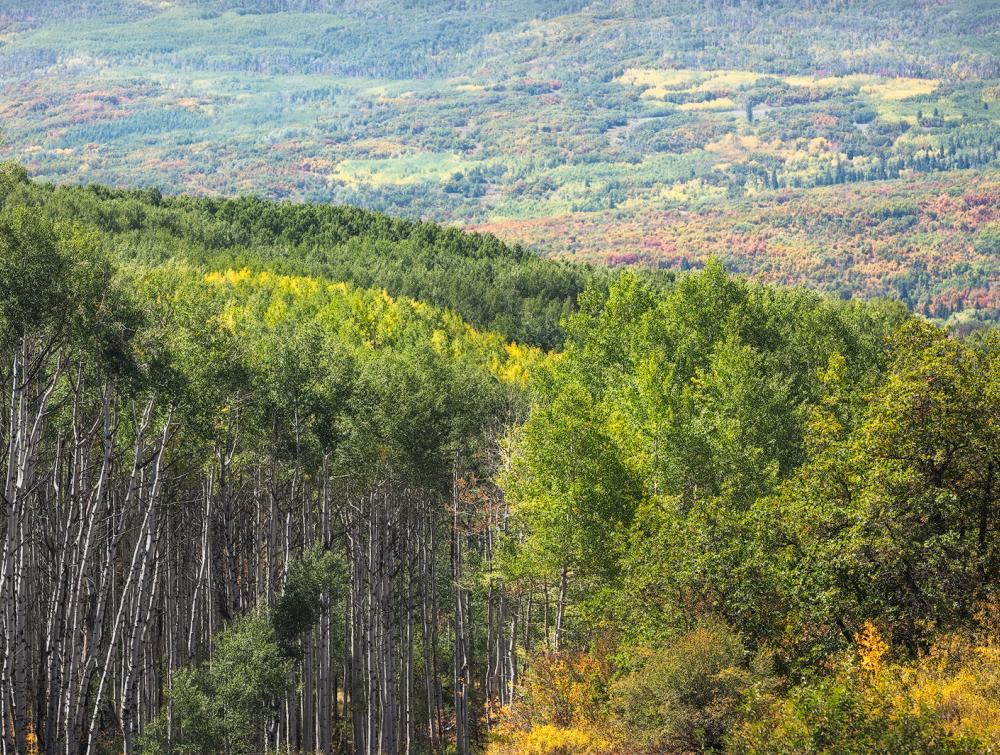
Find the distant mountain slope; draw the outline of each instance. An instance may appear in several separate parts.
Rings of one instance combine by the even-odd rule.
[[[765,281],[810,286],[846,297],[853,294],[897,298],[924,316],[941,319],[962,330],[996,319],[1000,305],[1000,172],[991,169],[908,176],[897,180],[829,186],[806,190],[785,189],[753,198],[705,200],[684,208],[649,208],[627,215],[614,210],[518,220],[499,220],[473,227],[550,253],[568,253],[572,259],[598,261],[613,265],[652,265],[683,269],[699,266],[712,255],[732,269]]]
[[[893,294],[940,318],[992,318],[1000,305],[997,263],[982,239],[996,233],[996,218],[985,212],[949,225],[945,250],[936,229],[890,228],[877,274],[844,260],[842,224],[822,208],[838,194],[815,189],[831,185],[894,182],[880,193],[913,195],[920,207],[981,174],[990,193],[1000,145],[1000,14],[990,0],[943,2],[680,2],[468,0],[298,0],[29,2],[10,0],[0,12],[0,155],[21,161],[35,175],[58,182],[160,187],[169,192],[230,196],[247,194],[358,205],[395,214],[488,229],[543,246],[550,254],[580,253],[590,260],[678,267],[722,255],[733,268],[856,295]],[[787,201],[806,214],[818,205],[806,247],[830,240],[837,252],[822,268],[750,243],[736,228],[754,219],[753,205]],[[733,220],[710,240],[700,230],[707,217]],[[675,230],[664,235],[661,219],[667,213]],[[861,248],[846,251],[855,260],[870,254]],[[737,239],[720,254],[719,238]]]

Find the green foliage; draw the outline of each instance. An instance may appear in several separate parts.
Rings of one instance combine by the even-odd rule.
[[[995,223],[986,226],[980,230],[975,239],[975,244],[976,248],[980,253],[992,255],[1000,255],[1000,224]]]
[[[212,661],[197,669],[180,671],[173,678],[169,701],[173,709],[173,720],[169,725],[164,711],[147,734],[144,750],[151,753],[185,754],[223,751],[249,754],[258,752],[259,734],[288,684],[291,664],[281,653],[272,623],[263,612],[257,611],[237,621],[217,635]],[[168,738],[170,725],[176,728]]]
[[[569,567],[572,637],[609,645],[620,678],[607,692],[608,717],[594,728],[620,722],[619,737],[628,751],[681,752],[726,749],[741,752],[978,752],[989,726],[955,727],[942,711],[952,704],[978,711],[978,690],[949,704],[920,691],[907,674],[926,674],[934,696],[982,682],[934,680],[933,672],[905,670],[875,689],[863,670],[830,671],[875,620],[906,667],[944,633],[968,627],[978,609],[996,598],[1000,568],[997,537],[1000,404],[997,339],[993,333],[965,341],[890,307],[837,303],[797,291],[767,289],[731,278],[716,264],[682,278],[669,291],[656,291],[629,273],[614,279],[607,293],[587,291],[567,325],[567,350],[551,369],[537,374],[533,410],[519,437],[518,456],[503,483],[519,527],[520,553],[542,581]],[[586,504],[591,501],[615,501],[614,508]],[[524,580],[524,564],[510,578]]]
[[[759,502],[760,532],[798,615],[794,630],[836,643],[838,635],[856,631],[865,617],[885,617],[895,641],[915,648],[933,631],[951,628],[968,619],[977,604],[995,593],[998,555],[993,529],[998,514],[996,493],[997,447],[997,342],[993,337],[979,344],[958,342],[924,323],[911,322],[897,334],[890,371],[857,429],[823,445],[776,498]]]
[[[943,632],[962,632],[996,596],[1000,578],[1000,339],[992,332],[961,340],[893,305],[835,301],[803,290],[767,288],[730,275],[716,262],[672,282],[627,271],[610,279],[572,265],[552,265],[490,239],[345,209],[158,197],[155,193],[49,188],[7,167],[0,174],[0,324],[5,345],[45,351],[50,340],[73,365],[54,378],[55,398],[45,419],[65,433],[77,380],[121,383],[120,414],[136,395],[157,397],[177,436],[163,455],[172,475],[161,507],[173,517],[190,516],[181,479],[206,479],[220,501],[241,485],[266,498],[320,508],[361,491],[409,527],[409,501],[450,502],[452,571],[422,550],[392,576],[408,591],[419,565],[442,601],[465,601],[471,615],[492,621],[491,632],[468,632],[471,657],[489,657],[483,636],[515,638],[527,678],[500,719],[507,751],[625,748],[629,751],[845,752],[974,751],[989,733],[995,678],[969,658],[995,659],[995,645],[978,637],[952,659],[939,650]],[[170,704],[145,732],[148,752],[255,752],[269,739],[277,703],[295,687],[304,641],[324,612],[340,608],[350,584],[327,527],[313,541],[288,538],[289,565],[257,607],[235,602],[224,607],[225,628],[192,654],[200,663],[176,673],[164,693]],[[413,290],[453,309],[323,277],[336,268]],[[509,343],[513,332],[534,332],[543,345],[566,344],[557,355]],[[505,333],[475,330],[462,315],[472,312],[483,322],[505,323]],[[441,674],[439,659],[423,656],[413,668]],[[886,220],[906,218],[907,205],[886,204]],[[942,712],[953,708],[977,723],[961,726]],[[480,695],[478,666],[470,669],[470,699]],[[441,521],[419,521],[433,541]],[[129,443],[127,422],[110,443]],[[505,498],[490,486],[496,470]]]
[[[138,519],[130,528],[116,514],[99,518],[109,545],[101,568],[127,570],[144,543],[155,557],[202,564],[184,583],[183,618],[197,613],[194,629],[167,628],[188,652],[188,669],[157,668],[142,690],[143,704],[166,701],[144,734],[150,752],[256,752],[276,740],[281,701],[310,679],[302,665],[315,656],[320,617],[336,615],[326,646],[339,662],[345,651],[340,621],[347,611],[343,518],[361,495],[380,496],[402,522],[404,515],[428,529],[440,527],[458,475],[483,476],[500,411],[520,411],[526,370],[546,358],[538,349],[511,343],[499,333],[477,330],[452,310],[318,276],[289,275],[246,267],[213,270],[178,238],[146,224],[160,205],[155,195],[118,195],[102,190],[55,190],[17,180],[0,211],[0,321],[5,351],[32,356],[49,371],[30,376],[27,386],[41,393],[51,388],[52,400],[28,431],[41,459],[62,458],[64,444],[80,444],[79,464],[98,466],[91,500]],[[430,226],[400,223],[408,246],[449,244],[458,259],[516,258],[514,249]],[[102,712],[121,695],[109,681],[97,701],[95,738],[121,743],[119,727]],[[58,473],[27,481],[28,497],[44,486],[56,506],[72,506],[72,494]],[[418,590],[413,549],[406,569],[393,566],[392,589]],[[156,513],[159,541],[141,535],[142,509]],[[290,217],[278,212],[265,232],[290,238]],[[448,645],[442,636],[427,673],[442,674]],[[321,225],[326,233],[350,232],[333,211]],[[104,475],[128,489],[130,479],[142,492],[108,494]],[[437,534],[428,559],[444,561],[447,539]],[[452,594],[442,582],[434,611],[444,616]],[[175,598],[161,582],[152,610]],[[164,438],[162,456],[138,435]],[[207,203],[196,203],[195,223],[208,220]],[[359,222],[380,224],[380,217],[361,213]],[[527,264],[569,270],[531,258]],[[140,425],[145,404],[151,430]],[[446,565],[434,563],[435,574],[448,574]],[[250,221],[238,212],[231,227]],[[55,741],[54,727],[38,735]],[[137,737],[146,720],[130,728]]]
[[[274,627],[268,617],[259,612],[242,619],[230,630],[220,634],[209,668],[209,685],[222,709],[222,722],[234,751],[241,752],[252,752],[257,740],[255,735],[269,706],[286,688],[290,666],[282,659],[276,640]]]
[[[589,267],[542,260],[522,247],[503,244],[493,236],[467,234],[432,224],[396,219],[350,207],[274,203],[252,198],[221,201],[185,197],[165,198],[155,191],[114,191],[103,187],[61,188],[19,180],[16,164],[4,169],[15,176],[8,196],[0,192],[0,203],[38,208],[32,211],[60,221],[75,221],[79,227],[100,234],[121,260],[155,266],[173,260],[213,270],[245,267],[349,282],[361,288],[385,289],[394,296],[415,298],[455,312],[474,325],[499,331],[511,339],[551,348],[561,344],[560,318],[573,309],[575,298],[588,282],[601,286],[608,276]]]
[[[22,185],[28,183],[28,177],[27,170],[19,162],[9,161],[0,162],[0,205],[4,202],[7,196],[17,188]]]
[[[2,111],[5,139],[0,155],[28,161],[33,175],[68,184],[155,185],[165,192],[228,197],[253,192],[271,199],[353,204],[401,215],[487,229],[558,255],[603,262],[686,269],[719,255],[733,268],[787,283],[808,283],[835,293],[891,295],[932,316],[994,320],[999,309],[995,257],[969,246],[996,212],[940,211],[941,189],[983,179],[995,197],[1000,127],[996,114],[998,26],[988,1],[968,0],[945,5],[892,2],[726,4],[608,1],[597,12],[586,2],[432,2],[272,2],[139,4],[108,0],[55,8],[20,1],[11,5],[0,61],[16,93]],[[919,197],[915,214],[882,218],[875,228],[856,216],[898,189]],[[547,346],[558,326],[553,313],[523,329],[469,313],[468,320]],[[135,205],[112,218],[123,231],[144,222]],[[485,286],[475,298],[515,300]],[[229,232],[214,228],[205,241],[225,241]],[[384,283],[395,295],[427,297]],[[530,311],[550,304],[543,298],[523,304]],[[801,232],[805,217],[821,232]]]
[[[169,694],[169,704],[172,709],[173,723],[164,712],[147,726],[142,743],[143,751],[155,755],[195,755],[199,753],[224,751],[226,741],[226,732],[224,722],[211,698],[204,672],[199,670],[181,669],[172,676]],[[177,726],[177,735],[171,736],[170,725]]]
[[[298,642],[302,634],[314,627],[324,611],[329,609],[330,595],[343,580],[342,567],[334,553],[316,548],[294,561],[289,569],[284,590],[271,610],[271,620],[274,630],[275,641],[284,656],[295,657],[298,652]]]
[[[132,342],[135,333],[143,324],[137,303],[116,280],[114,266],[93,235],[72,224],[51,221],[32,207],[8,206],[0,210],[0,342],[9,347],[26,337],[47,339],[50,345],[65,341],[82,357],[92,357],[107,365],[110,371],[127,381],[137,379],[140,368]]]
[[[607,577],[614,573],[614,539],[629,525],[639,490],[619,458],[612,453],[613,445],[601,427],[587,393],[578,384],[570,383],[562,388],[551,404],[538,407],[523,432],[507,487],[508,494],[518,502],[517,512],[531,536],[524,552],[539,560],[538,566],[554,571],[563,565],[578,573],[595,573]]]
[[[581,311],[566,322],[569,336],[565,355],[551,372],[539,374],[536,404],[524,428],[512,474],[505,478],[504,486],[526,531],[524,554],[551,571],[562,566],[605,579],[580,591],[597,595],[602,612],[618,615],[626,633],[657,632],[706,601],[742,630],[769,634],[780,615],[764,610],[771,569],[756,554],[752,505],[793,474],[806,457],[809,417],[829,392],[824,376],[830,364],[838,364],[843,421],[852,423],[867,389],[877,383],[886,360],[884,339],[904,319],[899,311],[838,304],[801,292],[768,290],[728,277],[719,265],[710,265],[703,274],[684,276],[673,289],[662,294],[628,273],[615,280],[606,295],[593,290],[581,298]]]
[[[746,655],[739,636],[718,621],[706,623],[678,637],[662,649],[652,651],[639,662],[639,668],[617,680],[610,690],[611,709],[623,738],[639,751],[665,752],[716,751],[722,746],[724,735],[741,719],[743,694],[749,686],[750,675],[746,668]]]
[[[294,682],[301,636],[315,626],[324,611],[329,610],[343,584],[343,568],[334,552],[315,547],[290,563],[284,589],[268,612],[261,607],[235,621],[216,635],[210,659],[197,667],[180,669],[172,675],[167,693],[169,706],[148,727],[144,736],[144,752],[178,755],[211,752],[253,753],[258,751],[261,735],[271,723],[276,707]]]

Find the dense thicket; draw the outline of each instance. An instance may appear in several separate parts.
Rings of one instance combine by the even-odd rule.
[[[556,590],[555,613],[544,634],[548,654],[530,670],[521,707],[510,712],[495,751],[683,752],[724,749],[739,752],[974,752],[997,743],[995,662],[1000,644],[996,608],[1000,571],[1000,488],[1000,343],[994,334],[964,343],[892,306],[835,303],[801,292],[738,283],[715,264],[663,295],[627,274],[616,279],[607,295],[584,294],[579,313],[568,318],[566,353],[540,370],[531,415],[520,429],[511,466],[500,478],[511,509],[510,583]]]
[[[347,210],[179,199],[32,185],[8,170],[0,196],[0,379],[6,399],[0,427],[4,487],[0,589],[2,752],[497,752],[912,752],[975,752],[1000,743],[996,704],[1000,573],[1000,342],[992,332],[961,341],[889,304],[848,302],[736,280],[715,263],[666,287],[633,273],[589,282],[562,320],[559,353],[513,344],[502,334],[473,328],[456,312],[324,276],[334,272],[292,254],[369,244],[403,274],[397,253],[465,259],[515,258],[491,241]],[[275,257],[284,248],[310,272],[283,273]],[[205,241],[215,232],[239,235],[231,246]],[[426,286],[428,269],[417,266],[412,285]],[[552,276],[587,276],[559,265]]]
[[[10,402],[2,424],[6,475],[2,582],[4,752],[27,752],[33,741],[45,752],[135,751],[144,731],[147,750],[258,752],[265,747],[329,750],[350,741],[358,752],[410,750],[415,739],[443,742],[445,711],[469,705],[469,661],[459,652],[473,633],[462,572],[467,544],[471,502],[490,499],[495,429],[517,412],[516,391],[503,387],[534,354],[471,330],[457,316],[341,283],[244,271],[208,275],[184,265],[114,267],[95,238],[46,219],[36,208],[5,206],[0,222],[4,383]]]

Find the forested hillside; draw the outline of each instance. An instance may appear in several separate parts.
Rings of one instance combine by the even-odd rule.
[[[546,0],[424,0],[180,0],[172,2],[6,0],[0,12],[0,157],[17,159],[38,177],[65,183],[160,188],[165,194],[236,195],[342,203],[485,230],[555,256],[611,264],[698,270],[711,258],[768,282],[802,285],[839,295],[897,298],[922,314],[968,329],[996,319],[1000,306],[997,259],[1000,125],[1000,19],[993,0],[922,2],[907,0],[710,0]]]
[[[84,189],[29,182],[23,168],[10,164],[8,201],[38,207],[48,218],[78,221],[97,231],[118,255],[150,265],[176,259],[211,269],[238,268],[247,265],[280,273],[303,274],[350,282],[361,287],[385,288],[391,295],[415,298],[452,310],[476,326],[491,328],[514,340],[549,348],[561,344],[560,318],[569,312],[586,284],[606,286],[608,273],[586,266],[543,261],[523,247],[505,245],[490,235],[473,235],[431,224],[398,219],[352,207],[267,202],[251,197],[231,201],[164,196],[157,190],[112,190],[95,184]],[[650,271],[645,276],[665,284],[672,279],[671,273]]]
[[[538,259],[493,239],[346,208],[162,196],[158,192],[54,187],[29,181],[18,165],[0,168],[0,380],[5,395],[0,450],[4,478],[0,576],[0,738],[3,753],[380,753],[984,752],[1000,747],[1000,339],[989,329],[962,339],[890,302],[846,301],[735,278],[716,262],[672,279],[626,271],[614,275]]]

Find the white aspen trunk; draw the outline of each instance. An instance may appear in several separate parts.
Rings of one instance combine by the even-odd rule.
[[[566,603],[567,581],[567,568],[564,564],[560,570],[556,612],[554,632],[554,648],[557,653],[559,651]]]
[[[456,725],[456,749],[459,755],[469,755],[470,748],[468,707],[469,665],[468,661],[466,608],[462,580],[462,537],[459,512],[458,477],[456,471],[453,475],[452,496],[453,515],[452,528],[452,578],[455,604],[454,627],[455,642],[454,653],[454,702]]]
[[[125,613],[134,598],[132,592],[140,557],[143,553],[142,546],[148,543],[148,539],[141,537],[136,541],[125,577],[125,582],[121,589],[115,616],[113,620],[111,633],[107,645],[108,649],[100,668],[100,675],[89,723],[86,733],[86,751],[90,752],[92,747],[105,686],[111,671],[116,662],[115,652],[118,648],[118,639],[123,623]],[[140,530],[144,534],[149,531],[149,521],[157,504],[157,496],[150,494],[146,505]],[[143,448],[136,446],[135,465],[126,498],[126,507],[129,503],[134,487],[132,483],[138,475]],[[162,447],[154,451],[157,467],[161,462]],[[121,677],[114,675],[112,679],[112,697],[115,697],[114,682]]]
[[[138,734],[138,692],[137,685],[142,646],[145,637],[155,595],[159,572],[159,562],[158,558],[160,531],[160,522],[158,501],[161,484],[161,472],[162,458],[168,442],[172,415],[168,413],[161,436],[153,451],[153,465],[150,477],[148,514],[143,534],[142,559],[138,578],[135,582],[134,606],[125,660],[120,718],[123,734],[123,746],[125,755],[131,755],[135,750],[135,739]]]

